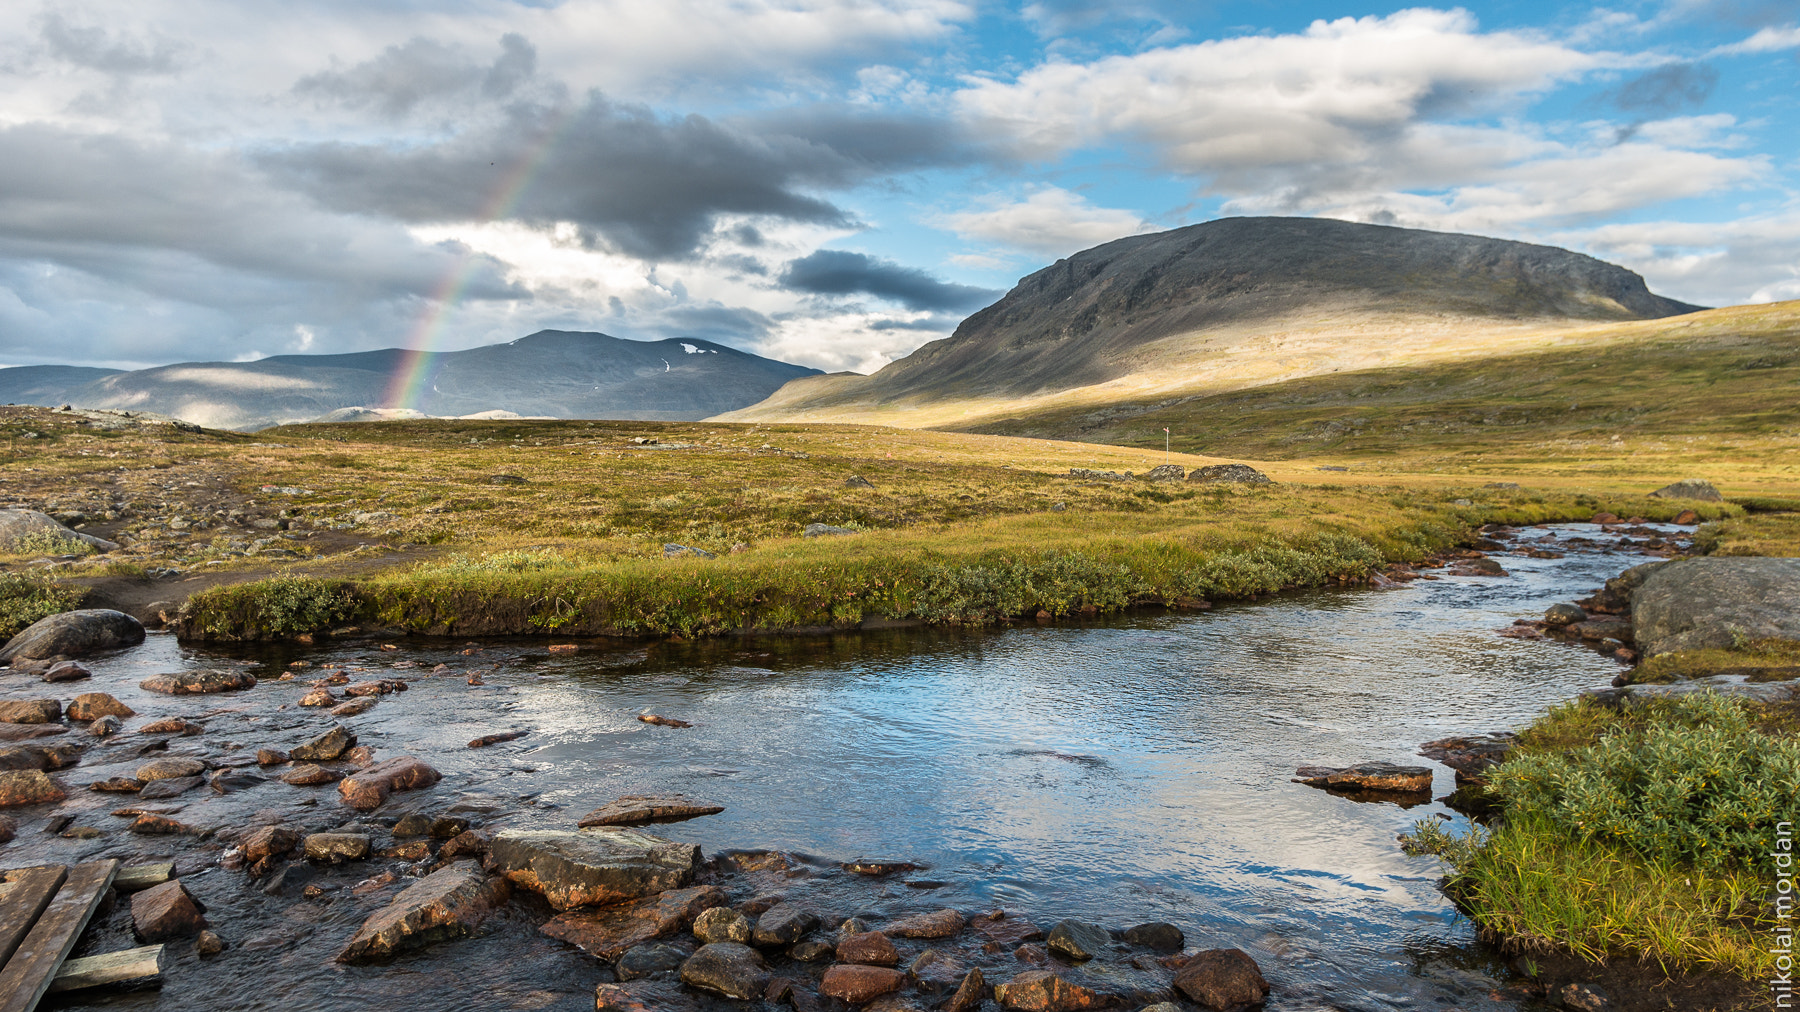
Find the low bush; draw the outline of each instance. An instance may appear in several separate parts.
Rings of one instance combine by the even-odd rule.
[[[9,639],[32,624],[44,618],[77,608],[80,602],[80,593],[57,586],[49,581],[15,573],[0,573],[0,640]]]

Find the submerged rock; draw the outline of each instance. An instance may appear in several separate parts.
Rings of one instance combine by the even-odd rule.
[[[1544,614],[1544,620],[1545,624],[1556,627],[1564,627],[1587,621],[1588,614],[1578,605],[1567,603],[1560,603],[1551,606]]]
[[[1429,767],[1403,766],[1387,763],[1366,763],[1344,768],[1305,766],[1298,768],[1293,782],[1319,787],[1347,788],[1393,792],[1429,792],[1432,786],[1433,772]]]
[[[353,963],[366,962],[472,933],[482,920],[506,899],[510,888],[504,879],[485,875],[475,861],[462,861],[436,871],[398,893],[386,908],[369,917],[336,957],[339,962]]]
[[[697,918],[714,909],[726,909],[727,895],[716,886],[705,885],[667,891],[635,902],[594,909],[578,909],[562,913],[539,929],[550,937],[573,944],[597,958],[610,961],[618,958],[626,951],[658,939],[677,935],[694,923]]]
[[[717,942],[704,945],[683,963],[679,972],[680,980],[688,986],[742,1000],[751,1000],[760,997],[768,984],[770,977],[761,955],[749,946],[733,942]]]
[[[840,962],[845,963],[892,967],[898,965],[900,958],[899,952],[887,936],[879,931],[865,931],[851,934],[841,939],[836,946],[836,956]]]
[[[621,902],[689,885],[700,862],[699,846],[677,843],[636,830],[602,828],[574,832],[507,829],[495,835],[488,848],[487,868],[526,888],[542,893],[554,908],[564,910],[579,906]]]
[[[1143,946],[1157,951],[1172,952],[1180,951],[1185,946],[1185,935],[1178,926],[1164,922],[1153,922],[1130,927],[1123,934],[1123,940],[1129,944]]]
[[[692,953],[668,944],[652,943],[635,946],[619,956],[613,970],[620,980],[627,981],[677,971]]]
[[[595,1012],[698,1012],[699,1004],[678,983],[655,980],[636,980],[623,983],[602,983],[595,988]]]
[[[1426,743],[1420,746],[1419,755],[1441,762],[1455,771],[1459,782],[1467,780],[1480,780],[1490,768],[1503,762],[1517,744],[1516,736],[1509,733],[1453,737]]]
[[[1091,960],[1105,951],[1111,942],[1111,937],[1103,927],[1066,918],[1054,925],[1046,940],[1046,947],[1052,952],[1076,962]]]
[[[934,939],[950,937],[962,930],[964,923],[962,915],[953,909],[947,908],[939,911],[907,917],[891,922],[881,930],[891,937]]]
[[[724,806],[696,800],[678,795],[627,795],[589,813],[578,822],[580,828],[638,825],[655,821],[677,821],[724,812]]]
[[[0,663],[10,663],[16,660],[74,659],[142,644],[147,634],[138,620],[122,612],[105,609],[86,609],[61,613],[39,620],[12,638],[0,651]]]
[[[141,765],[134,771],[133,778],[146,782],[168,778],[198,777],[206,771],[206,765],[199,760],[185,757],[167,757],[149,761]]]
[[[785,947],[796,942],[819,925],[820,918],[809,910],[791,903],[781,902],[772,906],[760,915],[753,931],[752,942],[759,947]]]

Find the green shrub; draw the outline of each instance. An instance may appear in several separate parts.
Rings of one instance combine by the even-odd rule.
[[[79,606],[80,595],[76,592],[59,587],[49,581],[15,573],[0,573],[0,640],[9,639],[32,624],[49,616],[71,610]]]
[[[322,630],[348,622],[360,612],[360,603],[353,587],[346,582],[303,576],[279,576],[263,580],[212,588],[195,595],[189,603],[189,631],[224,639],[259,639]]]

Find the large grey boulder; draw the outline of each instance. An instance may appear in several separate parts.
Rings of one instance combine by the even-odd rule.
[[[43,513],[24,509],[0,509],[0,551],[12,553],[36,552],[49,553],[57,551],[60,545],[91,547],[103,552],[115,550],[120,547],[117,543],[72,530]]]
[[[689,885],[702,858],[698,845],[677,843],[633,829],[596,828],[574,831],[508,829],[497,833],[487,849],[487,868],[528,889],[542,893],[553,908],[561,910],[582,906],[618,903]]]
[[[1692,649],[1729,648],[1758,639],[1800,639],[1800,559],[1717,557],[1672,561],[1651,570],[1630,596],[1636,644],[1645,656]]]
[[[1723,502],[1724,498],[1711,483],[1705,480],[1689,478],[1681,480],[1650,493],[1651,497],[1682,499],[1715,502]]]
[[[55,657],[76,658],[141,644],[145,638],[145,629],[138,620],[122,612],[103,609],[88,609],[67,612],[45,618],[28,627],[10,640],[0,651],[0,663],[10,663],[16,660],[43,660]]]

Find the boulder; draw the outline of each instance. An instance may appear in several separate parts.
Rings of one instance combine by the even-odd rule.
[[[84,609],[57,614],[40,620],[13,637],[0,651],[0,663],[10,663],[16,660],[72,659],[139,645],[145,640],[145,629],[138,620],[122,612],[105,609]]]
[[[636,980],[622,983],[602,983],[596,986],[595,1009],[599,1012],[699,1012],[699,1004],[678,983],[658,980]]]
[[[1760,639],[1800,640],[1800,558],[1705,557],[1666,562],[1647,574],[1629,598],[1636,646],[1647,656],[1682,650],[1729,648]]]
[[[890,937],[933,939],[950,937],[961,931],[964,925],[963,916],[953,909],[944,909],[935,912],[907,917],[891,922],[882,929]]]
[[[487,868],[526,888],[542,893],[553,908],[564,910],[579,906],[622,902],[689,885],[701,860],[699,846],[677,843],[633,829],[590,829],[575,831],[507,829],[495,835],[487,850]]]
[[[726,942],[749,943],[754,935],[754,924],[739,911],[724,905],[707,910],[697,916],[693,923],[693,934],[704,944]]]
[[[1142,480],[1149,482],[1181,482],[1186,476],[1186,470],[1178,465],[1166,464],[1154,467],[1148,471],[1142,476]]]
[[[60,683],[90,678],[92,674],[88,669],[74,661],[61,661],[54,664],[42,674],[42,680],[48,683]]]
[[[723,812],[725,807],[677,795],[628,795],[588,813],[577,823],[580,828],[638,825],[661,821],[678,821]]]
[[[368,918],[336,957],[339,962],[354,963],[372,961],[441,941],[470,935],[487,915],[506,900],[510,889],[506,880],[484,874],[475,861],[461,861],[439,869],[398,893],[387,907]]]
[[[247,863],[254,864],[268,859],[285,856],[301,843],[302,838],[300,832],[280,826],[266,826],[255,830],[238,844]]]
[[[1509,733],[1453,737],[1426,743],[1420,746],[1419,755],[1441,762],[1456,772],[1459,783],[1468,780],[1481,780],[1489,769],[1504,761],[1517,744],[1516,736]]]
[[[1586,621],[1588,615],[1582,608],[1576,605],[1567,603],[1558,603],[1547,609],[1544,615],[1544,624],[1555,627],[1565,627]]]
[[[940,994],[956,988],[965,977],[967,969],[963,963],[952,956],[935,949],[926,949],[908,967],[909,975],[921,990],[934,994]]]
[[[683,963],[679,972],[681,981],[691,987],[742,1000],[751,1000],[761,997],[770,977],[761,955],[749,946],[734,942],[717,942],[704,945]]]
[[[41,770],[9,770],[0,772],[0,807],[14,807],[59,802],[66,798],[66,793]]]
[[[820,918],[811,911],[790,903],[782,902],[774,905],[760,915],[753,931],[752,942],[759,947],[785,947],[793,944],[819,925]]]
[[[600,959],[609,961],[617,959],[626,951],[656,940],[677,935],[705,913],[713,909],[726,909],[727,895],[716,886],[706,885],[671,890],[634,902],[593,909],[577,909],[561,914],[539,928],[545,935],[570,943]]]
[[[1723,502],[1724,498],[1708,480],[1691,478],[1680,480],[1648,494],[1652,497],[1694,500],[1713,502]]]
[[[73,721],[88,722],[107,716],[128,718],[136,715],[134,710],[109,694],[103,692],[81,693],[70,703],[67,709],[68,718]]]
[[[289,751],[288,756],[291,761],[317,762],[335,760],[357,743],[357,736],[342,725],[334,724],[330,729],[312,740]]]
[[[620,980],[627,981],[677,971],[692,953],[669,944],[652,943],[635,946],[618,957],[613,970]]]
[[[1008,981],[994,986],[994,998],[1003,1008],[1021,1010],[1028,1012],[1073,1012],[1101,1007],[1109,1003],[1111,997],[1073,983],[1048,970],[1026,970],[1016,975]]]
[[[967,974],[954,993],[942,1008],[941,1012],[975,1012],[981,1005],[987,996],[987,989],[981,968],[972,968]]]
[[[303,856],[310,861],[334,864],[349,860],[364,860],[371,854],[372,842],[370,836],[360,833],[345,833],[333,832],[311,834],[306,837],[303,844]]]
[[[1254,960],[1240,949],[1230,948],[1203,951],[1190,958],[1175,977],[1173,982],[1177,991],[1203,1008],[1222,1009],[1259,1002],[1269,994],[1270,987]]]
[[[1123,940],[1130,944],[1165,952],[1178,952],[1185,946],[1185,935],[1178,926],[1164,922],[1152,922],[1128,928],[1123,934]]]
[[[703,549],[672,543],[664,543],[663,548],[663,558],[670,559],[684,557],[691,557],[703,559],[715,559],[719,556],[714,553]]]
[[[185,757],[165,757],[147,762],[139,766],[133,774],[134,779],[147,782],[167,778],[195,777],[205,773],[206,765],[199,760]]]
[[[1307,766],[1298,768],[1292,781],[1310,786],[1395,792],[1428,792],[1432,789],[1433,771],[1428,767],[1403,766],[1387,763],[1366,763],[1346,768]]]
[[[848,528],[820,523],[808,523],[803,530],[803,538],[855,535],[858,531]]]
[[[196,934],[208,926],[203,905],[190,894],[179,879],[171,879],[156,886],[134,893],[131,899],[131,912],[134,931],[140,941],[148,943],[160,942],[172,938]]]
[[[843,963],[893,967],[898,965],[900,958],[899,952],[886,935],[876,931],[853,933],[839,940],[836,947],[836,958]]]
[[[109,737],[122,729],[122,724],[118,717],[107,715],[94,720],[88,725],[87,733],[94,737]]]
[[[80,744],[56,744],[22,743],[0,746],[0,770],[32,770],[47,771],[65,768],[79,762],[83,749]]]
[[[205,694],[253,688],[257,683],[257,679],[247,671],[235,669],[218,670],[195,670],[155,675],[140,682],[140,688],[148,691],[171,695]]]
[[[820,994],[855,1005],[865,1004],[882,995],[900,990],[908,980],[906,974],[898,970],[880,966],[840,963],[830,967],[825,971],[819,986]]]
[[[1054,926],[1047,937],[1046,946],[1049,950],[1073,962],[1081,962],[1093,959],[1105,951],[1112,941],[1107,931],[1100,926],[1065,918]]]
[[[62,554],[77,546],[108,552],[120,548],[117,543],[72,530],[46,514],[33,510],[12,508],[0,510],[0,552]]]
[[[441,778],[441,773],[414,757],[402,756],[380,762],[361,770],[340,782],[339,790],[346,803],[360,811],[371,811],[379,807],[393,791],[421,789],[435,785]]]
[[[63,714],[60,702],[55,699],[33,699],[31,700],[0,700],[0,722],[16,724],[43,724],[57,722]]]
[[[1247,465],[1241,464],[1206,465],[1189,473],[1187,480],[1192,483],[1231,483],[1264,484],[1273,483],[1271,479],[1261,472]]]

